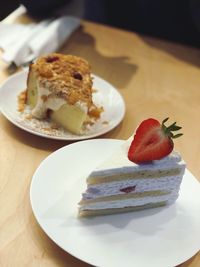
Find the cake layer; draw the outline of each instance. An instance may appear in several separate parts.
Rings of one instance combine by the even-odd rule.
[[[76,105],[72,105],[64,104],[58,110],[54,110],[54,111],[50,113],[50,118],[57,123],[72,132],[78,134],[82,133],[83,129],[82,130],[83,125],[87,118],[87,113],[86,113]]]
[[[159,195],[146,196],[144,197],[132,198],[120,199],[112,200],[87,203],[81,206],[80,207],[80,211],[82,210],[95,209],[93,210],[101,209],[118,208],[131,207],[149,204],[150,203],[156,203],[164,201],[168,204],[171,204],[177,199],[178,195],[176,194],[165,194],[161,195],[157,194]]]
[[[39,99],[38,96],[38,86],[36,80],[37,80],[37,76],[35,72],[31,71],[31,73],[30,71],[28,75],[27,86],[27,104],[33,109],[36,105]]]
[[[168,203],[165,201],[160,201],[162,202],[152,203],[151,203],[143,205],[131,207],[118,208],[100,209],[96,210],[92,209],[86,210],[80,210],[79,213],[79,217],[99,216],[102,215],[110,215],[114,214],[123,213],[134,211],[137,211],[145,209],[160,207],[164,206]]]
[[[88,177],[87,182],[89,185],[96,184],[105,183],[115,181],[122,181],[125,179],[129,180],[136,179],[140,179],[138,178],[144,179],[159,178],[169,176],[176,176],[181,174],[182,172],[182,168],[175,167],[177,168],[167,169],[153,169],[155,170],[150,169],[136,170],[136,168],[134,168],[134,170],[126,168],[126,169],[121,168],[119,173],[118,169],[114,171],[113,169],[112,174],[110,172],[107,176],[104,171],[100,176],[100,173],[97,174],[93,173]]]
[[[161,190],[168,191],[178,191],[182,180],[182,176],[166,176],[168,177],[163,177],[159,179],[155,178],[147,179],[149,180],[143,179],[133,179],[135,180],[129,179],[130,180],[125,179],[120,181],[115,181],[107,183],[89,184],[86,191],[82,196],[84,200],[87,199],[92,199],[105,196],[110,196],[119,194],[122,195],[132,192],[137,193],[139,192],[152,191],[158,190],[163,191]]]

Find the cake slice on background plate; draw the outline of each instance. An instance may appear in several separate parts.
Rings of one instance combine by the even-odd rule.
[[[95,106],[92,100],[92,86],[93,84],[91,74],[91,68],[88,62],[82,58],[76,56],[53,53],[48,55],[40,57],[34,63],[30,65],[27,82],[27,104],[31,107],[32,111],[31,112],[32,116],[38,119],[45,119],[49,118],[66,129],[73,133],[78,134],[84,133],[84,124],[92,118],[99,119],[102,109]]]
[[[112,214],[139,210],[169,205],[175,202],[178,197],[180,186],[185,169],[185,164],[179,153],[173,151],[174,145],[173,140],[183,134],[174,134],[173,132],[182,129],[174,123],[168,127],[164,125],[168,118],[163,121],[161,125],[157,120],[150,118],[142,122],[137,129],[134,138],[129,138],[110,158],[106,160],[91,173],[87,179],[87,190],[82,194],[82,198],[79,204],[79,217],[95,216]]]

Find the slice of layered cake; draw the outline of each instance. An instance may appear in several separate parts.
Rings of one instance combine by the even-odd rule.
[[[173,144],[172,139],[182,135],[180,134],[173,135],[173,131],[181,129],[176,123],[166,127],[164,124],[166,120],[161,125],[156,119],[149,119],[142,122],[138,128],[134,137],[126,141],[118,150],[114,152],[113,156],[106,160],[91,173],[87,179],[87,189],[82,195],[82,199],[79,204],[79,217],[102,215],[141,210],[144,209],[158,207],[174,203],[178,197],[181,183],[185,168],[185,164],[181,157],[178,153],[173,151]]]
[[[102,110],[97,108],[92,101],[92,86],[93,84],[91,76],[91,68],[87,61],[79,57],[71,55],[66,55],[55,53],[53,53],[46,56],[41,57],[34,63],[30,65],[27,83],[27,104],[32,108],[32,116],[38,119],[44,119],[49,118],[66,129],[76,134],[80,134],[83,133],[83,129],[84,123],[92,117],[99,118]]]

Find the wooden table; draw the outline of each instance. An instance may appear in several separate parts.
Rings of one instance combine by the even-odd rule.
[[[175,141],[176,150],[180,151],[187,164],[188,169],[200,180],[200,125],[199,121],[200,113],[200,50],[171,43],[108,27],[87,22],[83,22],[81,28],[75,32],[72,36],[64,45],[60,52],[68,54],[74,54],[85,58],[90,62],[93,72],[110,82],[117,88],[124,98],[126,105],[126,114],[122,123],[116,128],[103,136],[103,138],[126,139],[131,135],[139,122],[148,117],[154,117],[161,120],[169,116],[172,122],[176,120],[183,128],[184,136]],[[23,266],[56,266],[85,267],[90,265],[82,262],[65,252],[52,242],[38,225],[32,212],[29,199],[29,189],[32,176],[37,167],[44,158],[57,149],[70,143],[68,142],[48,140],[28,133],[14,126],[0,114],[0,140],[1,144],[0,157],[0,201],[1,205],[0,212],[0,266],[6,267]],[[200,252],[191,259],[179,266],[183,267],[200,267]],[[0,81],[3,82],[8,76],[1,62],[0,67]]]

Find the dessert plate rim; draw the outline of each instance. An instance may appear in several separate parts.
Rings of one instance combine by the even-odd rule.
[[[30,123],[21,118],[21,113],[17,110],[18,108],[17,98],[20,92],[26,89],[26,81],[28,73],[28,69],[26,69],[12,75],[1,84],[0,89],[0,110],[2,113],[11,123],[25,131],[35,135],[47,138],[66,141],[76,141],[88,139],[100,136],[112,130],[120,124],[123,119],[125,115],[125,103],[123,98],[119,91],[111,84],[97,75],[93,74],[92,75],[94,83],[94,87],[98,92],[93,94],[94,98],[94,102],[104,107],[104,111],[101,118],[89,130],[86,134],[80,135],[73,134],[67,131],[61,132],[58,131],[59,134],[54,134],[53,131],[43,131],[39,129]],[[107,93],[107,98],[105,98],[105,93]]]
[[[193,256],[199,250],[200,246],[199,236],[200,234],[200,215],[198,211],[200,204],[200,185],[194,176],[187,169],[184,176],[179,197],[175,204],[167,207],[159,208],[124,214],[112,215],[89,218],[78,219],[77,214],[78,204],[82,193],[86,186],[85,180],[87,176],[105,157],[108,157],[125,141],[112,139],[94,139],[92,140],[86,140],[65,146],[49,155],[40,165],[35,172],[32,179],[30,190],[30,199],[33,212],[37,221],[46,234],[59,246],[64,250],[79,259],[95,266],[114,267],[125,266],[130,267],[134,261],[134,265],[139,267],[144,266],[154,267],[163,266],[175,266],[185,261]]]

